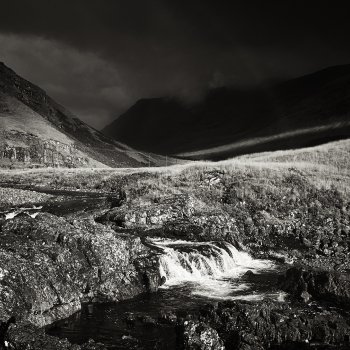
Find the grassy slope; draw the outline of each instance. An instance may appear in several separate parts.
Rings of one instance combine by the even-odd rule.
[[[140,187],[151,196],[153,189],[160,197],[175,193],[201,192],[200,186],[207,173],[218,172],[223,182],[229,182],[238,176],[249,177],[244,182],[257,181],[263,184],[268,183],[294,172],[299,174],[311,185],[318,189],[337,189],[345,196],[350,198],[350,165],[348,160],[350,155],[350,140],[342,140],[318,146],[303,149],[261,153],[242,156],[219,162],[191,162],[166,167],[152,168],[88,169],[48,169],[21,171],[3,171],[2,179],[17,182],[44,185],[50,182],[57,187],[73,187],[80,186],[81,188],[92,189],[97,187],[103,190],[109,191],[111,187],[122,185],[134,193]],[[215,191],[215,187],[211,188],[207,186],[205,192]],[[146,191],[145,186],[150,188]]]
[[[70,145],[74,144],[78,149],[82,158],[87,156],[91,159],[91,165],[101,167],[109,166],[116,167],[133,167],[146,166],[150,163],[155,166],[164,165],[167,160],[163,157],[137,151],[128,146],[107,137],[83,122],[64,107],[52,99],[39,87],[22,78],[9,68],[0,62],[0,142],[3,143],[2,131],[36,135],[42,140],[52,139]],[[15,137],[6,141],[7,145],[22,147],[27,146],[19,137]],[[0,162],[5,163],[10,161],[0,158]],[[177,161],[169,159],[169,164]]]
[[[29,133],[39,137],[42,140],[59,140],[68,145],[72,145],[74,141],[53,127],[51,123],[43,118],[30,108],[24,104],[21,103],[15,98],[1,93],[0,122],[0,130],[14,130],[25,133]]]
[[[0,93],[0,98],[1,102],[0,109],[0,130],[15,133],[22,133],[25,135],[33,135],[38,137],[41,141],[52,140],[59,141],[69,146],[73,146],[76,143],[66,135],[55,128],[50,122],[43,118],[30,108],[24,104],[19,102],[16,98]],[[23,140],[15,138],[11,140],[6,139],[6,144],[13,147],[28,147],[29,145],[23,142]],[[89,167],[106,167],[106,165],[99,162],[92,158],[89,158]],[[0,158],[0,164],[12,164],[11,160],[4,158]],[[86,154],[77,150],[76,155],[82,158],[86,158]],[[65,150],[61,150],[61,153],[65,154]]]
[[[319,144],[331,141],[332,137],[335,139],[343,139],[350,130],[350,121],[343,120],[345,121],[331,123],[320,126],[316,126],[296,129],[267,136],[261,135],[267,131],[263,130],[252,138],[248,137],[244,140],[220,146],[203,149],[197,151],[178,153],[179,156],[195,159],[206,159],[227,158],[234,155],[241,155],[242,153],[261,152],[293,148],[297,148],[306,142],[306,138],[309,138],[310,143]]]

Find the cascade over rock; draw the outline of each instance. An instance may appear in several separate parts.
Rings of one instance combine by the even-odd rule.
[[[228,243],[224,242],[200,242],[196,243],[184,241],[156,240],[151,240],[157,247],[163,249],[163,253],[160,257],[160,274],[166,277],[167,284],[177,283],[185,280],[194,281],[209,278],[218,278],[222,276],[228,275],[237,277],[249,268],[265,269],[271,267],[270,262],[258,260],[251,258],[248,253],[238,251],[235,247]]]

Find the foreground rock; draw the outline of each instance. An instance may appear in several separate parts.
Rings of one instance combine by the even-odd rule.
[[[202,309],[198,317],[189,314],[190,319],[180,321],[177,331],[183,349],[225,349],[229,350],[298,349],[304,349],[321,344],[323,350],[325,347],[349,349],[350,326],[346,319],[334,312],[325,311],[321,313],[309,312],[297,307],[292,307],[286,303],[266,302],[227,301],[219,304],[215,307],[210,305]]]
[[[282,262],[301,262],[306,266],[320,266],[325,269],[347,271],[350,248],[348,234],[350,203],[346,202],[335,191],[311,189],[301,177],[295,175],[281,178],[281,191],[263,191],[247,186],[244,197],[238,190],[240,185],[219,183],[218,197],[223,205],[210,206],[210,201],[203,202],[204,191],[189,195],[173,195],[161,198],[142,198],[138,201],[121,199],[116,204],[118,208],[100,210],[94,217],[99,223],[94,222],[90,213],[67,215],[63,218],[41,213],[34,219],[22,214],[12,220],[4,220],[0,240],[0,315],[5,324],[13,317],[17,322],[16,327],[11,325],[5,337],[20,350],[22,345],[20,335],[30,322],[32,327],[50,323],[54,320],[65,317],[80,308],[80,302],[115,301],[125,299],[144,291],[156,291],[161,282],[158,270],[158,258],[144,238],[148,236],[156,236],[197,241],[223,240],[245,248],[258,257],[272,257]],[[201,309],[197,314],[163,312],[158,319],[142,318],[145,325],[155,327],[159,324],[166,327],[177,327],[179,344],[186,349],[297,349],[322,347],[345,348],[349,345],[349,321],[334,310],[315,308],[310,301],[321,301],[323,306],[347,306],[349,299],[347,275],[303,268],[291,270],[280,282],[281,288],[305,302],[292,306],[284,303],[264,302],[227,302]],[[134,322],[130,315],[129,323]]]
[[[86,343],[82,345],[72,344],[71,345],[67,339],[61,339],[45,334],[45,330],[34,326],[33,324],[23,322],[18,324],[11,324],[5,336],[4,340],[8,350],[98,350],[117,349],[113,346],[95,342],[91,339]],[[125,345],[128,346],[127,341],[125,341]]]
[[[220,210],[207,212],[200,210],[202,205],[195,197],[188,195],[175,195],[162,198],[155,203],[145,206],[125,205],[118,208],[113,208],[96,220],[117,230],[125,229],[139,235],[156,236],[171,238],[178,238],[195,241],[225,240],[227,242],[236,244],[238,240],[238,232],[235,224],[235,220],[226,213]]]
[[[181,338],[181,342],[184,349],[189,350],[201,349],[202,350],[226,350],[222,340],[219,337],[216,330],[213,329],[204,323],[202,322],[188,321],[184,321],[184,330]]]
[[[69,221],[46,213],[41,213],[34,219],[23,213],[3,223],[0,240],[0,320],[6,322],[12,318],[17,322],[27,321],[37,326],[43,326],[70,315],[79,309],[82,302],[118,301],[129,298],[146,291],[156,291],[161,279],[156,268],[157,258],[152,258],[153,252],[142,244],[140,238],[118,233],[89,219]]]
[[[348,275],[335,272],[325,271],[308,268],[298,267],[293,267],[286,271],[285,276],[281,277],[279,281],[280,287],[283,290],[290,293],[296,297],[307,301],[312,297],[316,300],[334,304],[336,306],[348,309],[350,308],[350,276]]]

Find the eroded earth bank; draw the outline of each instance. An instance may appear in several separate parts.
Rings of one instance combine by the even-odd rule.
[[[195,242],[227,242],[238,250],[247,252],[255,258],[271,260],[279,266],[280,275],[275,287],[277,292],[286,293],[284,300],[230,300],[211,302],[192,310],[178,308],[159,310],[157,317],[144,315],[141,320],[136,320],[131,311],[123,317],[126,327],[132,327],[136,321],[142,326],[174,331],[173,344],[167,344],[164,340],[152,343],[154,348],[205,349],[350,349],[350,281],[349,276],[350,236],[350,203],[347,197],[334,187],[318,188],[305,174],[292,168],[281,171],[264,173],[247,169],[230,172],[220,169],[162,175],[151,173],[103,176],[82,174],[65,180],[52,177],[40,182],[47,188],[37,189],[38,180],[19,176],[3,176],[1,190],[0,247],[0,295],[1,347],[10,349],[148,349],[149,345],[126,333],[117,345],[96,342],[92,339],[86,343],[78,345],[48,334],[51,325],[90,305],[101,303],[118,303],[146,293],[156,293],[165,280],[160,271],[160,251],[149,242],[152,237]],[[245,279],[254,278],[254,273],[250,272],[239,278]]]

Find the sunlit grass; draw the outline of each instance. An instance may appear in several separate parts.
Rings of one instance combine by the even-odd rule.
[[[0,175],[0,181],[9,181],[50,186],[108,190],[111,188],[121,186],[131,191],[148,188],[148,193],[152,192],[156,196],[165,196],[173,193],[189,193],[197,188],[207,173],[217,171],[222,173],[221,177],[225,180],[231,179],[237,176],[249,176],[252,181],[257,181],[268,184],[293,170],[317,187],[326,189],[335,188],[346,195],[350,195],[350,140],[343,140],[315,147],[296,150],[269,152],[242,156],[218,162],[200,161],[163,167],[125,168],[78,168],[74,169],[48,168],[21,170],[3,170]]]

